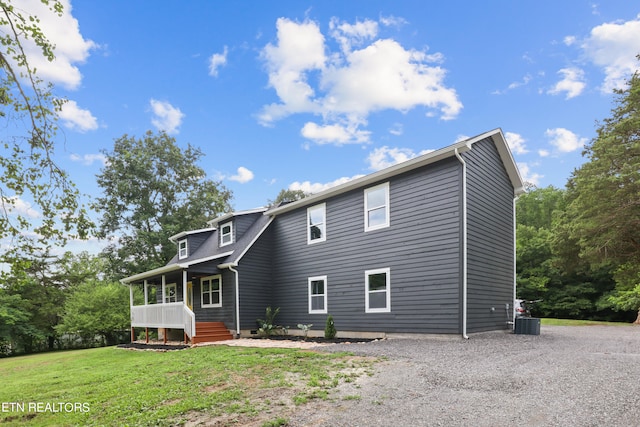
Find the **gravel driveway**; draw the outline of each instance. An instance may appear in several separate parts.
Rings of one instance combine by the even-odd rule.
[[[319,348],[320,351],[348,351],[361,355],[385,357],[373,376],[365,376],[339,387],[330,401],[318,401],[301,407],[290,419],[290,426],[505,426],[513,425],[542,426],[640,426],[640,326],[595,326],[573,327],[542,326],[540,336],[495,332],[473,335],[466,342],[459,338],[392,339],[364,344],[337,345]]]

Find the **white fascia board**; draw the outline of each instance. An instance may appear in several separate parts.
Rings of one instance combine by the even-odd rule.
[[[186,263],[171,264],[141,273],[119,280],[123,284],[128,284],[155,276],[189,268],[190,266],[216,259],[226,257],[232,254],[232,250],[227,252],[204,258],[197,259]]]
[[[260,207],[253,209],[227,213],[207,222],[210,227],[213,227],[221,222],[225,221],[236,216],[263,212],[268,209],[265,207]]]
[[[187,263],[181,264],[184,265],[186,269],[187,268],[193,265],[199,264],[205,262],[221,258],[224,258],[229,256],[233,254],[234,251],[230,251],[222,253],[203,258],[198,258],[200,259],[193,260]]]
[[[195,234],[203,232],[215,231],[217,229],[213,227],[209,227],[209,228],[198,229],[196,230],[184,231],[170,237],[168,238],[171,242],[175,243],[180,239],[183,237],[193,234]]]
[[[505,137],[500,129],[491,136],[496,146],[511,182],[514,188],[514,197],[517,197],[525,192],[524,183],[518,169],[517,165],[509,148]]]
[[[456,148],[460,152],[464,152],[471,149],[471,145],[478,137],[476,137],[471,140],[465,140],[449,146],[414,158],[374,173],[347,182],[288,204],[265,211],[265,215],[276,215],[296,209],[300,207],[313,204],[325,199],[376,183],[388,179],[392,177],[424,166],[450,157],[454,156]],[[486,138],[485,133],[481,137]]]
[[[171,264],[141,273],[121,279],[120,282],[124,284],[127,284],[141,280],[154,276],[164,274],[182,269],[187,268],[187,264]]]

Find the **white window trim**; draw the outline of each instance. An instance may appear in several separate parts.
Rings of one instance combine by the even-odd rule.
[[[210,276],[204,277],[200,279],[201,308],[217,308],[222,307],[222,290],[223,286],[222,281],[222,275],[214,275]],[[202,282],[207,280],[212,281],[216,279],[216,277],[219,281],[220,286],[219,291],[220,296],[218,304],[204,304],[204,288]],[[210,301],[213,301],[213,298],[211,298],[214,292],[210,291]]]
[[[307,225],[306,229],[307,235],[307,240],[308,244],[313,244],[322,242],[326,241],[327,231],[326,203],[322,203],[308,208],[307,211]],[[324,230],[321,237],[317,239],[311,239],[311,229],[310,218],[311,212],[318,209],[322,210]]]
[[[365,313],[382,313],[391,312],[391,289],[390,268],[382,268],[380,269],[369,270],[365,271]],[[386,274],[386,308],[369,308],[369,297],[370,293],[369,288],[369,276],[376,274],[382,274],[382,273]],[[384,292],[382,291],[373,291],[376,292]]]
[[[364,228],[365,232],[386,228],[390,226],[390,203],[389,186],[389,182],[387,182],[382,184],[371,187],[364,190]],[[381,188],[385,188],[385,217],[386,221],[381,224],[373,226],[369,226],[368,222],[369,210],[367,198],[368,193],[374,191],[381,189]]]
[[[187,239],[183,239],[183,240],[178,241],[178,255],[179,259],[183,259],[188,258],[188,243]],[[180,247],[184,244],[184,248]]]
[[[308,304],[309,314],[327,314],[328,310],[327,309],[327,301],[328,287],[327,276],[325,275],[323,276],[316,276],[308,278]],[[324,281],[324,293],[323,297],[324,303],[324,309],[320,310],[312,310],[312,290],[311,286],[313,281]]]
[[[165,294],[165,299],[164,303],[167,303],[178,302],[177,288],[177,284],[175,283],[168,283],[170,284],[165,284],[165,291],[164,296]],[[173,302],[169,291],[172,287],[174,289]]]
[[[229,221],[221,225],[219,229],[220,229],[220,247],[228,245],[234,243],[234,237],[233,233],[234,233],[233,221]],[[230,238],[228,242],[224,242],[224,236],[226,236],[226,234],[222,235],[222,230],[229,225],[230,230],[229,234],[228,234]]]

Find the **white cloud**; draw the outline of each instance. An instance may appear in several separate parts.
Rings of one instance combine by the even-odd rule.
[[[246,183],[254,179],[254,173],[248,169],[242,166],[237,168],[237,172],[236,175],[231,176],[227,179],[238,182],[242,184]]]
[[[338,18],[332,18],[329,26],[330,30],[330,34],[340,45],[343,53],[348,54],[352,49],[352,45],[360,46],[368,40],[372,39],[378,34],[378,23],[368,19],[362,22],[358,21],[354,24],[349,24],[345,22],[339,22]]]
[[[331,144],[340,145],[352,143],[369,143],[370,132],[357,129],[357,124],[340,125],[342,124],[319,125],[312,122],[307,122],[303,127],[301,131],[302,136],[319,144]]]
[[[404,129],[403,130],[403,125],[400,123],[394,123],[394,125],[389,129],[389,133],[395,136],[399,136],[403,135]]]
[[[574,36],[567,36],[563,39],[563,43],[567,46],[571,46],[575,44],[577,40],[578,39]]]
[[[356,175],[352,177],[343,177],[331,182],[327,183],[311,183],[310,181],[298,182],[297,181],[289,185],[289,190],[301,190],[307,193],[317,193],[350,181],[365,176],[363,175]]]
[[[25,201],[21,199],[18,196],[8,197],[7,203],[2,206],[9,214],[13,214],[25,216],[31,218],[37,218],[41,215],[38,211],[34,209],[30,203]]]
[[[151,120],[152,124],[159,130],[163,130],[170,134],[178,133],[178,129],[182,122],[182,119],[186,116],[178,108],[174,107],[168,102],[151,99],[150,104],[153,113],[155,117]]]
[[[87,154],[81,155],[75,154],[71,154],[70,158],[72,161],[81,163],[84,165],[89,166],[96,162],[100,162],[103,166],[107,164],[107,160],[105,155],[101,154]]]
[[[541,179],[545,176],[538,173],[532,172],[528,164],[521,162],[517,163],[518,169],[524,182],[534,184],[532,185],[538,186]]]
[[[550,138],[550,144],[554,146],[559,152],[566,153],[582,149],[587,142],[587,138],[580,138],[574,133],[564,128],[555,128],[553,129],[547,129],[544,135]]]
[[[624,22],[607,23],[594,27],[589,35],[581,46],[588,58],[596,65],[603,68],[605,78],[600,90],[608,94],[614,89],[623,89],[626,83],[638,68],[636,56],[640,50],[640,14],[636,19]]]
[[[98,129],[97,119],[93,116],[89,110],[81,109],[74,100],[69,100],[63,104],[61,111],[59,112],[59,116],[63,121],[64,126],[70,129],[83,133],[89,131]]]
[[[521,81],[513,82],[509,84],[508,89],[510,90],[518,88],[518,87],[527,85],[531,80],[532,78],[530,74],[528,74],[523,77]]]
[[[538,152],[539,156],[542,157],[547,157],[551,154],[550,153],[548,150],[544,149],[539,149]]]
[[[409,23],[408,22],[408,21],[403,18],[391,15],[386,17],[381,15],[380,19],[380,23],[385,26],[392,26],[399,27]]]
[[[524,154],[528,153],[525,143],[526,140],[519,134],[511,132],[505,132],[505,137],[509,147],[510,147],[511,151],[517,154]]]
[[[584,74],[584,71],[575,67],[565,68],[558,71],[563,77],[548,93],[556,95],[566,91],[566,99],[571,99],[581,94],[586,86]]]
[[[281,17],[277,22],[277,44],[266,44],[261,55],[269,74],[269,84],[276,92],[279,102],[264,106],[258,117],[260,123],[266,126],[271,125],[276,121],[292,114],[314,114],[322,116],[323,124],[308,122],[302,130],[303,134],[320,143],[343,144],[369,138],[369,132],[361,130],[367,123],[367,116],[373,112],[389,109],[405,112],[420,106],[427,107],[429,116],[438,110],[442,120],[455,119],[462,107],[455,90],[444,85],[446,70],[439,65],[443,59],[441,54],[428,54],[424,51],[406,49],[397,42],[390,39],[380,39],[372,41],[377,35],[379,23],[369,20],[361,21],[351,24],[331,19],[329,35],[340,45],[339,51],[332,52],[319,28],[318,24],[309,20],[299,23]]]
[[[212,55],[209,59],[209,75],[216,77],[218,76],[218,69],[223,66],[226,65],[227,61],[228,48],[225,45],[223,53],[216,53]]]
[[[392,148],[385,146],[377,148],[372,151],[366,159],[369,165],[368,169],[375,171],[381,170],[394,165],[433,151],[434,150],[424,150],[417,154],[413,150],[406,148]]]
[[[16,9],[26,15],[37,16],[40,20],[40,28],[54,47],[55,60],[50,62],[42,54],[42,50],[31,40],[24,41],[23,45],[31,67],[37,69],[38,76],[44,80],[59,84],[68,89],[77,89],[80,85],[82,77],[77,65],[85,62],[91,50],[98,46],[92,41],[84,39],[80,31],[77,19],[73,17],[71,3],[67,0],[60,0],[63,7],[63,15],[59,16],[38,0],[22,0]]]

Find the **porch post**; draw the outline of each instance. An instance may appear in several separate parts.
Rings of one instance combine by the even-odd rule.
[[[133,295],[133,289],[132,284],[129,284],[130,304],[130,309],[131,311],[134,304]],[[133,343],[135,340],[135,331],[133,326],[131,326],[131,342]]]
[[[183,304],[186,305],[187,303],[187,281],[188,279],[187,270],[183,270]]]
[[[165,275],[162,275],[162,304],[164,304],[166,300],[165,292],[166,284],[166,279]]]
[[[144,281],[144,304],[147,305],[148,303],[148,283],[146,278]]]

